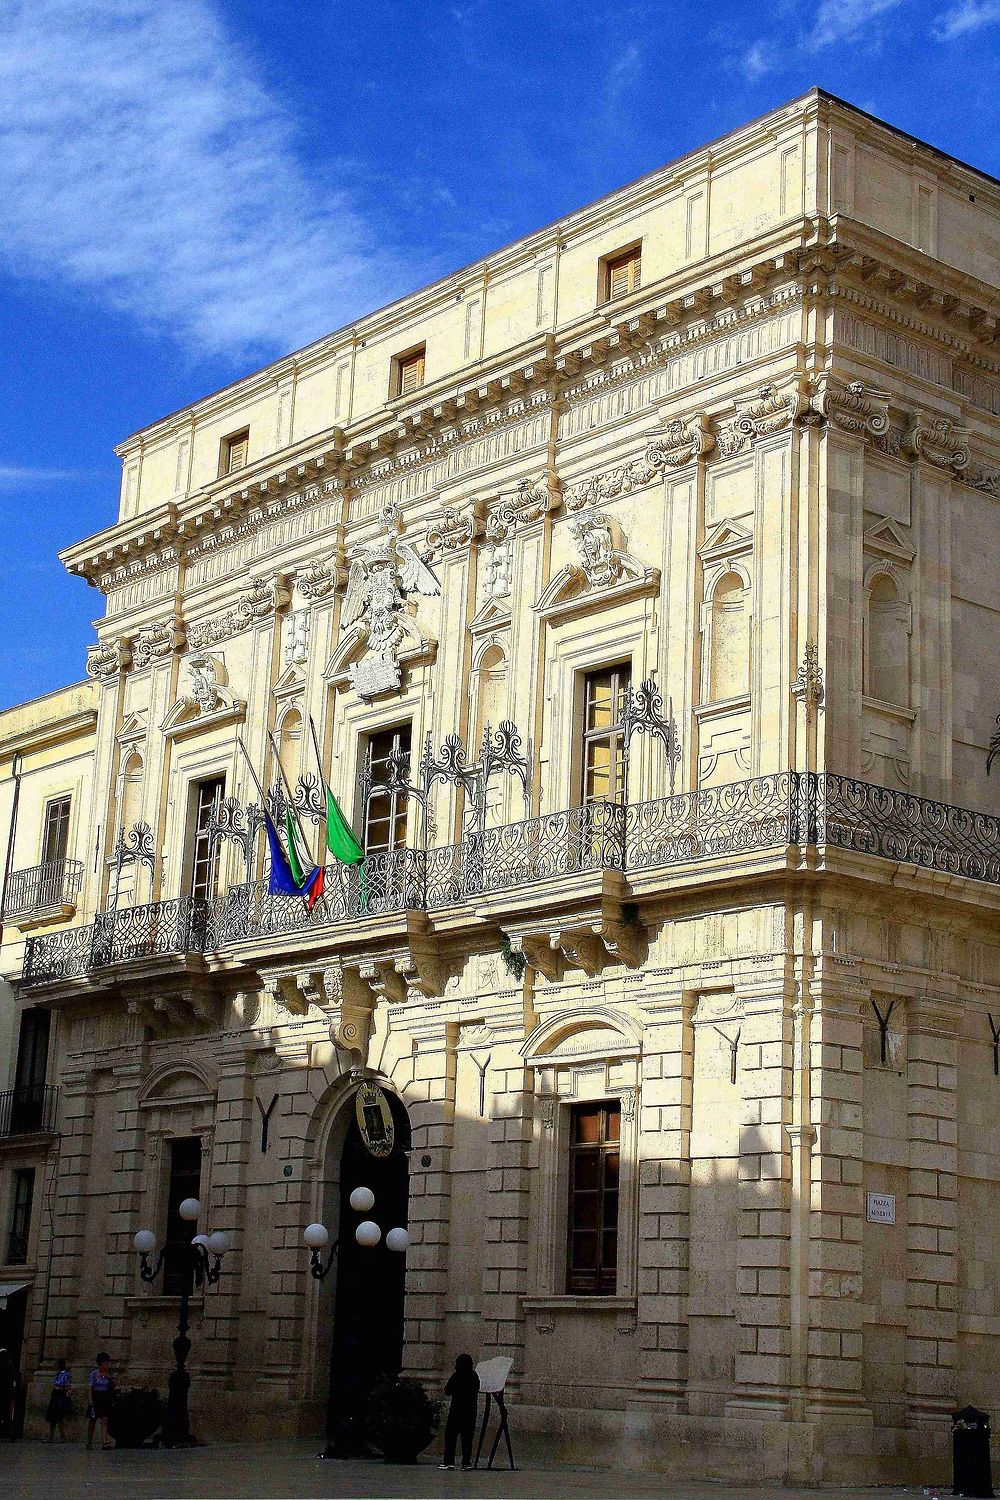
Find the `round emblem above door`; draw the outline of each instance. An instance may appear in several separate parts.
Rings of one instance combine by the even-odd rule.
[[[393,1150],[394,1140],[394,1122],[387,1098],[378,1084],[369,1079],[360,1084],[356,1097],[356,1118],[363,1143],[370,1154],[379,1158],[389,1156]]]

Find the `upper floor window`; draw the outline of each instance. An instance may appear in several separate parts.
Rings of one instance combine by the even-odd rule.
[[[201,1140],[197,1137],[185,1137],[169,1140],[170,1158],[165,1239],[167,1243],[192,1242],[198,1223],[180,1218],[180,1203],[189,1198],[199,1199],[201,1180]],[[181,1291],[183,1276],[181,1266],[172,1266],[168,1261],[164,1271],[164,1293],[175,1294]]]
[[[222,441],[220,457],[220,477],[230,474],[244,467],[248,460],[249,429],[245,428],[239,432],[226,437]]]
[[[407,798],[405,792],[394,788],[393,783],[401,779],[409,769],[411,749],[411,725],[407,723],[370,735],[367,746],[372,788],[368,798],[364,822],[364,843],[366,852],[387,851],[405,846],[407,827]]]
[[[624,795],[624,739],[621,727],[626,695],[630,687],[630,667],[626,662],[587,673],[584,679],[583,706],[582,804],[586,805],[603,801],[620,801]]]
[[[70,822],[71,798],[67,795],[48,802],[45,809],[43,825],[42,850],[42,864],[63,862],[67,856]]]
[[[393,364],[392,396],[404,396],[422,387],[425,382],[425,344],[404,354],[396,357]]]
[[[194,784],[190,839],[191,859],[191,896],[206,900],[215,894],[217,846],[211,837],[210,827],[224,796],[225,780],[220,775]]]
[[[28,1259],[29,1239],[35,1172],[33,1168],[21,1168],[14,1171],[6,1260],[8,1264],[25,1264]]]
[[[607,301],[626,295],[638,289],[641,283],[641,244],[638,244],[607,258],[602,263],[602,300]]]
[[[18,1133],[39,1130],[43,1127],[47,1062],[51,1024],[50,1012],[43,1009],[24,1010],[21,1015],[15,1076],[15,1088],[11,1108],[11,1132]]]
[[[567,1293],[613,1295],[617,1287],[617,1261],[620,1143],[620,1104],[616,1102],[574,1105],[570,1110]]]

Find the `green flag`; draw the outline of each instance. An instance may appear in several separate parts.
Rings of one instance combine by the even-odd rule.
[[[326,789],[327,811],[326,834],[327,847],[333,858],[345,865],[359,864],[364,858],[364,850],[343,814],[331,789],[328,785]]]

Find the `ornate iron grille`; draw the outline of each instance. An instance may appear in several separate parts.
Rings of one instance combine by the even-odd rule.
[[[83,866],[80,860],[66,858],[42,863],[37,866],[12,872],[9,878],[4,917],[9,919],[35,912],[74,905],[82,880]]]
[[[815,782],[814,838],[810,841],[991,883],[1000,882],[1000,818],[829,773],[809,779]]]
[[[465,842],[464,871],[467,893],[496,891],[602,868],[621,868],[623,858],[624,808],[614,803],[596,802],[588,805],[548,814],[530,820],[486,830]]]
[[[780,847],[798,842],[796,809],[799,779],[795,773],[784,773],[631,805],[626,810],[626,869],[637,870],[674,865],[725,854]]]

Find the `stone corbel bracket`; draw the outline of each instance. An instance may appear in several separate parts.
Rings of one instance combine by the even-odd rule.
[[[515,917],[497,919],[509,940],[512,952],[520,954],[530,966],[552,981],[563,977],[567,969],[581,969],[589,978],[599,975],[607,964],[617,963],[633,969],[640,967],[648,955],[648,938],[644,925],[632,917],[632,894],[626,882],[618,871],[604,870],[598,900],[574,912],[562,922],[546,922],[544,912],[522,919]]]

